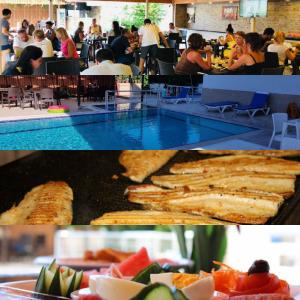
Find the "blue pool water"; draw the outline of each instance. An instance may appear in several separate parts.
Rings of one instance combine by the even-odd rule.
[[[216,139],[249,132],[257,129],[252,128],[185,114],[161,109],[148,109],[144,110],[66,117],[10,122],[0,122],[0,150],[12,150],[16,149],[37,150],[109,150],[134,149],[165,149],[184,146],[190,144]]]

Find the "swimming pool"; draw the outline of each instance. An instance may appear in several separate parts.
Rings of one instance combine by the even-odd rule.
[[[165,149],[177,147],[182,147],[187,145],[249,132],[257,129],[249,127],[232,124],[229,123],[167,110],[154,108],[145,110],[111,113],[95,114],[76,116],[5,122],[0,122],[0,150],[101,150],[142,149]]]

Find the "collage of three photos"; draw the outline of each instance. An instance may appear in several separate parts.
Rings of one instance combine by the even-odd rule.
[[[0,0],[0,285],[0,300],[300,300],[300,28],[297,21],[300,9],[300,0],[192,0],[90,0]]]

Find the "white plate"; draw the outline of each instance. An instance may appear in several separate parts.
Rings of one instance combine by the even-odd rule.
[[[71,295],[72,300],[77,300],[79,299],[79,295],[91,295],[91,292],[89,288],[84,288],[86,289],[81,289],[77,291],[74,291]],[[300,300],[300,286],[290,286],[291,292],[291,296],[296,300]]]
[[[71,298],[74,300],[78,300],[80,295],[91,295],[91,292],[89,288],[86,288],[82,289],[75,291],[72,293],[71,294]]]

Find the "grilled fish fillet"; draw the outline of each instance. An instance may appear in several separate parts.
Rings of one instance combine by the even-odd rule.
[[[229,155],[227,156],[218,157],[183,163],[178,163],[171,167],[170,172],[176,174],[198,173],[217,172],[242,171],[247,171],[267,173],[289,174],[294,175],[300,175],[300,164],[299,162],[287,160],[279,158],[261,156],[247,155]]]
[[[201,150],[197,151],[201,154],[220,155],[239,155],[244,154],[255,155],[266,156],[279,157],[296,156],[300,156],[300,151],[298,150]]]
[[[142,225],[147,224],[151,225],[158,224],[193,224],[197,225],[200,224],[204,225],[208,224],[219,225],[231,224],[226,222],[221,221],[207,217],[198,215],[193,215],[184,213],[155,211],[149,210],[136,210],[132,211],[121,211],[106,213],[101,217],[91,221],[91,225],[101,225],[122,224],[126,225],[130,224],[135,225]]]
[[[149,187],[141,186],[133,186],[128,189],[128,201],[141,204],[147,209],[160,210],[167,210],[179,212],[183,212],[203,215],[237,223],[258,224],[263,224],[271,217],[276,215],[281,204],[283,203],[284,199],[281,195],[273,193],[263,192],[248,190],[234,190],[215,188],[211,189],[206,187],[200,189],[196,191],[190,191],[187,187],[172,190],[160,189],[162,190],[149,191]]]
[[[36,187],[26,194],[23,200],[18,205],[13,207],[0,215],[0,225],[23,224],[44,224],[67,225],[71,224],[73,215],[72,210],[73,193],[70,187],[64,182],[49,182],[47,183]]]
[[[120,154],[119,160],[120,164],[126,168],[126,172],[123,175],[130,178],[132,181],[139,182],[143,182],[144,179],[153,173],[158,170],[170,160],[177,152],[176,150],[125,150]]]
[[[154,176],[151,177],[152,182],[157,185],[173,189],[175,188],[187,186],[191,190],[196,190],[202,187],[212,187],[225,188],[230,190],[235,189],[247,189],[254,190],[277,193],[282,195],[286,198],[288,198],[294,194],[296,176],[292,175],[267,173],[262,173],[242,171],[236,172],[217,172],[213,174],[208,173],[202,174],[184,174],[176,175]]]

